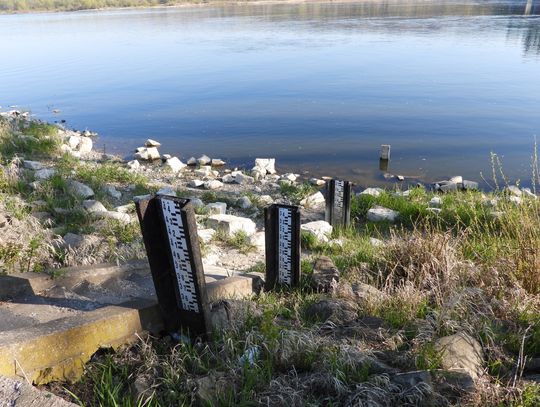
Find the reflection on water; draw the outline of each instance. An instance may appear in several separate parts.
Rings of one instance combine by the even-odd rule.
[[[308,170],[317,175],[338,175],[365,184],[384,182],[377,155],[380,144],[392,144],[393,157],[387,170],[429,181],[458,173],[477,181],[481,171],[488,173],[490,151],[501,153],[508,176],[527,180],[534,136],[540,134],[540,0],[474,1],[367,1],[343,3],[255,4],[6,16],[0,16],[0,40],[5,58],[0,65],[0,106],[15,104],[30,107],[37,115],[49,119],[65,119],[74,127],[96,129],[101,135],[100,143],[109,151],[128,152],[148,136],[163,141],[163,150],[186,158],[204,153],[219,156],[237,164],[250,163],[256,155],[276,156],[282,169]],[[52,115],[52,108],[61,108],[61,116]]]

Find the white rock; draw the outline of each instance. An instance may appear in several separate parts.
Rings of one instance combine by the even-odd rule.
[[[216,232],[214,229],[198,229],[197,232],[199,238],[203,243],[208,244],[212,239]]]
[[[130,214],[113,211],[103,211],[101,212],[93,212],[92,215],[93,216],[97,218],[104,219],[102,218],[114,219],[119,221],[123,223],[129,223],[131,222],[131,218]]]
[[[443,211],[440,208],[430,207],[425,209],[427,210],[427,211],[435,214],[439,214]]]
[[[176,191],[170,187],[163,187],[156,192],[156,194],[163,195],[173,196],[177,196]]]
[[[522,192],[517,186],[513,185],[512,185],[505,188],[506,190],[507,191],[514,195],[519,197],[522,196]]]
[[[144,150],[137,152],[134,154],[134,158],[137,160],[141,160],[146,161],[149,159],[149,155],[147,150],[145,147]]]
[[[134,211],[135,209],[135,207],[133,203],[128,203],[130,204],[127,204],[115,207],[115,211],[121,213],[129,213]]]
[[[253,184],[255,181],[256,180],[252,177],[244,174],[240,172],[235,175],[235,181],[236,183],[241,185],[248,184]]]
[[[90,198],[94,196],[94,191],[88,186],[80,182],[74,180],[70,180],[67,185],[68,191],[74,195],[76,195],[82,198]]]
[[[522,198],[519,196],[511,195],[513,196],[509,196],[508,199],[509,201],[517,205],[521,204],[522,202]]]
[[[369,221],[376,222],[384,221],[393,222],[398,218],[399,214],[398,212],[390,209],[379,206],[369,209],[367,213],[367,218]]]
[[[209,215],[213,215],[226,214],[227,204],[223,202],[213,202],[215,203],[210,203],[206,205],[206,209]]]
[[[198,208],[203,207],[205,206],[203,201],[200,199],[195,197],[191,197],[190,199],[189,197],[190,202],[194,208]]]
[[[69,147],[73,150],[77,149],[79,145],[81,142],[81,137],[73,135],[68,138],[68,143]]]
[[[128,168],[132,170],[136,170],[140,169],[141,165],[140,165],[139,161],[135,160],[131,160],[133,161],[130,161],[126,164]]]
[[[93,147],[93,142],[91,138],[87,137],[81,137],[81,140],[78,148],[79,152],[84,154],[87,153],[91,152]]]
[[[221,188],[223,185],[223,183],[217,180],[211,180],[204,183],[204,188],[206,189],[213,190]]]
[[[531,198],[536,199],[537,199],[537,196],[532,192],[530,188],[522,188],[522,190],[521,190],[523,194],[524,195]]]
[[[194,157],[190,157],[187,161],[187,165],[192,166],[196,165],[197,163],[197,159]]]
[[[212,174],[212,170],[210,166],[201,166],[200,168],[194,171],[194,174],[203,177],[208,176]]]
[[[60,147],[60,151],[64,153],[71,153],[72,151],[72,150],[70,146],[66,144],[62,144]]]
[[[275,166],[275,158],[256,158],[255,161],[255,167],[258,167],[265,170],[267,174],[274,174],[276,173]]]
[[[329,242],[329,235],[333,232],[333,228],[328,222],[320,220],[322,221],[315,221],[300,225],[301,231],[302,231],[312,235],[318,240],[324,242]]]
[[[213,215],[208,218],[207,223],[208,227],[217,230],[221,231],[227,235],[230,236],[234,235],[236,232],[241,231],[245,232],[248,236],[254,234],[256,230],[256,225],[251,219],[230,215],[223,214],[221,215]]]
[[[205,155],[203,155],[197,159],[197,163],[202,166],[205,166],[211,163],[211,158]]]
[[[376,238],[370,237],[370,241],[371,245],[375,247],[379,247],[384,246],[385,243],[381,240]]]
[[[297,175],[292,173],[287,173],[281,176],[282,181],[283,180],[288,180],[292,182],[295,182],[297,178]]]
[[[429,206],[435,208],[440,207],[442,204],[442,199],[439,197],[433,197],[429,202]]]
[[[148,147],[159,147],[162,145],[159,142],[152,139],[147,139],[145,143],[145,146]]]
[[[262,168],[258,167],[254,167],[251,172],[251,174],[256,181],[257,181],[263,178],[266,174],[266,170]]]
[[[312,178],[309,180],[310,184],[317,186],[321,186],[325,185],[325,181],[321,179],[316,178]]]
[[[197,188],[203,185],[204,185],[204,181],[196,179],[195,179],[188,181],[188,186]]]
[[[326,201],[324,195],[319,191],[305,198],[300,201],[300,204],[307,208],[316,207],[326,203]]]
[[[235,182],[235,178],[234,176],[230,174],[227,174],[222,177],[222,182],[225,183],[229,183],[227,184],[233,183]]]
[[[264,205],[270,205],[274,202],[273,198],[269,195],[261,195],[259,198],[260,203]]]
[[[162,157],[162,159],[166,161],[167,160],[172,158],[173,157],[169,154],[163,154]]]
[[[103,188],[103,189],[106,194],[116,199],[120,199],[122,195],[122,193],[115,188],[115,187],[111,185],[108,185]]]
[[[35,179],[40,180],[46,180],[54,176],[57,172],[55,169],[49,168],[45,168],[43,169],[37,170],[34,174]]]
[[[358,194],[359,195],[370,195],[376,197],[380,196],[384,191],[383,189],[379,188],[366,188],[366,189]]]
[[[94,212],[102,212],[107,211],[107,210],[104,205],[100,202],[96,200],[84,200],[82,204],[86,211],[91,213]]]
[[[251,207],[252,205],[252,203],[248,196],[244,196],[239,199],[238,198],[237,204],[240,208],[245,209],[247,209]]]
[[[135,153],[139,153],[146,152],[147,148],[145,147],[138,147],[135,149]]]
[[[23,163],[23,167],[27,169],[34,170],[40,170],[44,167],[42,163],[36,161],[32,161],[24,160]]]
[[[454,176],[448,181],[453,182],[459,184],[459,183],[463,183],[463,179],[462,176]]]
[[[174,157],[167,159],[164,165],[169,168],[172,172],[177,173],[187,166],[187,165],[183,163],[177,157]]]
[[[219,171],[215,170],[214,169],[211,173],[212,176],[214,177],[218,177],[219,175]]]
[[[150,161],[160,159],[160,154],[157,148],[155,147],[149,147],[146,152],[147,154],[147,159]]]
[[[225,161],[224,161],[220,159],[212,159],[211,161],[211,165],[214,166],[220,166],[225,165]]]
[[[248,240],[250,245],[254,246],[259,250],[265,250],[265,232],[257,232],[250,236]]]

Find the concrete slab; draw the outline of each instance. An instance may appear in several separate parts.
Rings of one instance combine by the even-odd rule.
[[[44,383],[55,380],[75,380],[80,376],[84,365],[100,347],[110,347],[115,348],[136,339],[136,335],[146,331],[157,333],[162,329],[160,312],[156,302],[149,300],[139,300],[119,306],[110,306],[87,312],[81,315],[53,320],[46,323],[14,329],[0,333],[0,375],[25,378],[37,384]]]
[[[151,275],[146,261],[138,261],[118,266],[109,264],[63,270],[62,277],[53,279],[41,274],[27,273],[0,277],[0,338],[0,375],[22,378],[40,384],[56,380],[74,380],[80,377],[84,365],[100,347],[115,347],[136,340],[138,334],[147,331],[157,334],[164,328],[156,299]],[[264,285],[260,276],[245,274],[230,270],[206,266],[207,290],[211,301],[227,298],[237,298],[250,296]]]

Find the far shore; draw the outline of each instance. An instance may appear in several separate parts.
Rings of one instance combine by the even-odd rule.
[[[105,11],[126,10],[153,9],[170,9],[196,7],[234,6],[257,5],[299,4],[316,4],[329,3],[336,4],[355,3],[359,0],[339,0],[335,1],[331,0],[233,0],[229,1],[225,0],[205,0],[201,1],[195,0],[191,1],[179,1],[174,4],[154,5],[128,6],[124,7],[120,6],[116,7],[88,8],[83,8],[73,9],[67,8],[63,9],[61,8],[49,10],[42,9],[20,10],[7,11],[5,10],[0,10],[0,15],[42,14],[57,13],[64,13]],[[368,0],[376,2],[379,0]],[[361,2],[367,2],[365,0]]]

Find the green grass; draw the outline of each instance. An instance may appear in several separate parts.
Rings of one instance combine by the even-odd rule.
[[[231,236],[229,236],[224,233],[220,231],[216,231],[216,232],[213,236],[212,240],[226,244],[226,245],[239,251],[240,253],[247,254],[255,250],[255,246],[249,242],[249,237],[246,232],[242,231],[237,231]]]
[[[299,204],[301,200],[310,195],[318,191],[317,188],[308,183],[298,184],[291,184],[284,182],[280,182],[280,190],[281,194],[290,200],[295,205]]]
[[[0,134],[0,156],[4,161],[9,160],[16,155],[23,156],[27,159],[32,158],[50,158],[58,153],[61,141],[58,135],[58,130],[55,126],[44,123],[32,121],[28,122],[21,122],[18,135],[13,129],[9,129],[5,123],[1,125]]]

